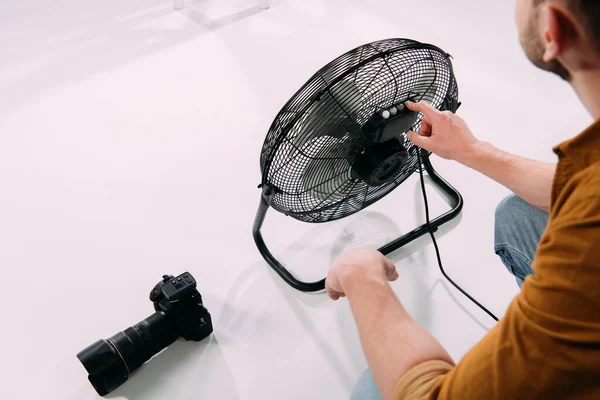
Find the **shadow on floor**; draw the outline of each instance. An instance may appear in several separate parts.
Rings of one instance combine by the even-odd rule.
[[[5,113],[25,104],[46,92],[112,69],[185,42],[255,15],[265,10],[253,6],[213,20],[193,5],[181,11],[174,10],[172,2],[163,0],[129,1],[110,0],[96,3],[84,3],[73,0],[67,0],[70,4],[59,7],[43,7],[36,3],[28,4],[27,15],[19,16],[18,10],[10,10],[14,18],[7,21],[6,30],[0,34],[0,44],[3,50],[0,63],[4,79],[0,80],[0,91],[11,94],[0,99],[0,112]],[[67,15],[65,9],[71,10]]]

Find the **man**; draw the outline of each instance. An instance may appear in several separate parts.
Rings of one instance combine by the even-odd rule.
[[[516,194],[500,203],[496,216],[496,251],[522,288],[499,323],[456,365],[439,343],[407,314],[387,282],[398,278],[394,265],[379,253],[368,249],[355,250],[340,257],[330,270],[326,283],[328,294],[334,301],[344,296],[349,299],[370,368],[356,388],[352,398],[358,399],[399,399],[458,399],[462,400],[523,399],[600,399],[600,0],[517,0],[516,18],[522,45],[529,59],[537,66],[558,75],[570,83],[596,122],[585,132],[555,148],[559,160],[557,166],[540,163],[505,153],[477,140],[461,117],[435,110],[425,103],[409,104],[408,108],[425,114],[420,134],[411,132],[408,137],[417,145],[445,158],[455,160],[479,171],[511,189]]]

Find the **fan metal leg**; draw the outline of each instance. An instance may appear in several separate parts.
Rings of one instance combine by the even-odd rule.
[[[460,193],[435,171],[430,161],[429,156],[423,156],[423,165],[428,175],[436,185],[442,189],[452,200],[452,209],[429,222],[432,230],[436,231],[440,226],[458,216],[463,208],[464,202]],[[379,249],[382,254],[387,255],[419,237],[428,233],[428,228],[425,223],[412,231],[389,243]]]
[[[267,187],[263,191],[257,212],[255,218],[253,228],[253,236],[258,249],[265,260],[286,283],[298,290],[304,292],[315,292],[324,290],[325,286],[325,279],[315,282],[307,283],[297,279],[274,257],[264,242],[262,235],[261,230],[265,217],[270,205],[273,194]]]
[[[325,279],[315,282],[304,282],[297,279],[274,257],[266,245],[261,233],[261,229],[272,199],[273,194],[269,188],[264,188],[259,206],[254,221],[253,232],[254,239],[258,249],[264,259],[286,283],[298,290],[304,292],[316,292],[324,290],[325,286]],[[423,156],[423,165],[426,171],[434,183],[439,187],[449,196],[452,201],[452,209],[445,213],[433,219],[430,223],[432,229],[437,230],[440,226],[458,216],[463,208],[463,199],[460,193],[446,181],[436,172],[431,164],[428,156]],[[404,235],[378,249],[382,254],[387,255],[407,244],[428,233],[428,226],[425,224]]]

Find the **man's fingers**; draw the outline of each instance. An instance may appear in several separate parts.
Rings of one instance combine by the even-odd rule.
[[[386,274],[387,278],[389,281],[393,281],[397,280],[399,276],[397,271],[395,265],[392,264],[392,267],[386,270]]]
[[[390,281],[394,281],[399,278],[398,277],[398,273],[395,264],[390,260],[386,257],[384,257],[384,266],[386,274],[387,279]]]
[[[327,288],[327,293],[330,298],[335,301],[336,299],[337,301],[340,297],[339,293],[329,288]]]
[[[339,299],[340,298],[345,297],[345,294],[341,293],[337,291],[332,288],[326,283],[326,290],[328,295],[331,299],[335,301]]]
[[[328,293],[330,298],[335,301],[345,297],[345,294],[335,291],[331,291],[329,292]]]
[[[419,132],[421,136],[431,136],[432,134],[433,129],[432,124],[429,118],[425,116],[424,116],[421,123],[420,132]]]
[[[410,101],[406,101],[405,106],[409,109],[413,111],[420,112],[427,118],[432,118],[440,112],[428,103],[424,101],[419,101],[421,102],[415,103]]]
[[[429,136],[422,136],[418,133],[414,131],[410,131],[406,133],[410,141],[415,145],[419,147],[426,148],[427,141],[429,140]]]

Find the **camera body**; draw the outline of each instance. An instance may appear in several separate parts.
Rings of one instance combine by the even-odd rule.
[[[111,392],[127,380],[130,374],[141,366],[153,356],[174,342],[177,338],[182,337],[187,340],[199,341],[210,335],[213,330],[211,316],[204,306],[194,278],[188,271],[178,276],[164,275],[162,280],[150,291],[150,299],[153,303],[156,312],[137,324],[106,339],[99,340],[78,353],[77,356],[89,374],[88,379],[99,394],[103,396]]]
[[[150,294],[150,299],[154,304],[154,308],[156,312],[163,312],[176,326],[180,336],[187,340],[201,341],[213,332],[211,316],[203,304],[201,295],[197,289],[197,284],[192,275],[186,272],[176,277],[169,275],[163,275],[163,280],[156,285]]]

